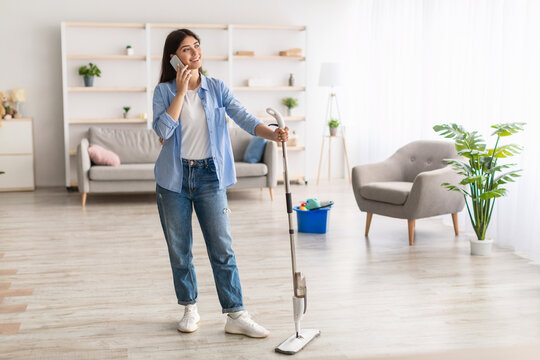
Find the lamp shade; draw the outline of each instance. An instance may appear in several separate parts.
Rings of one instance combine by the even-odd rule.
[[[342,84],[344,79],[344,75],[343,71],[342,64],[338,63],[333,63],[327,62],[329,63],[322,63],[321,66],[319,81],[319,86],[328,86],[333,87],[338,86]]]
[[[25,89],[13,89],[11,92],[11,100],[14,102],[25,102],[26,100],[26,94]]]

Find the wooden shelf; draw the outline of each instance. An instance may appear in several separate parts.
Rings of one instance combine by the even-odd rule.
[[[73,92],[146,92],[146,87],[70,87],[69,86],[68,91]]]
[[[115,23],[95,22],[67,22],[64,24],[68,27],[87,27],[118,28],[136,28],[145,29],[146,26],[145,23]]]
[[[86,119],[69,119],[69,124],[109,124],[107,123],[114,124],[119,124],[123,123],[127,124],[140,123],[146,123],[148,120],[137,118],[92,118]]]
[[[204,60],[219,61],[226,61],[228,60],[228,56],[203,56],[203,62]],[[152,55],[151,58],[153,60],[160,60],[161,62],[162,57],[161,55]]]
[[[13,118],[11,119],[1,119],[1,122],[10,122],[21,121],[25,122],[28,121],[32,121],[32,118]]]
[[[139,23],[97,22],[67,22],[64,24],[68,27],[90,27],[113,28],[133,28],[146,29],[146,23]],[[180,28],[201,29],[228,30],[229,25],[225,24],[192,24],[170,23],[149,23],[150,28],[159,29],[176,29]],[[234,29],[257,30],[276,30],[299,31],[306,31],[306,26],[291,26],[269,25],[260,25],[234,24],[229,27]]]
[[[195,29],[207,29],[226,30],[228,29],[228,25],[224,24],[184,24],[166,23],[164,24],[150,24],[151,29],[152,28],[165,28],[167,29],[171,28],[176,29],[184,28]]]
[[[288,146],[287,149],[287,151],[296,152],[303,151],[305,150],[305,146]]]
[[[260,60],[264,61],[269,60],[280,60],[299,61],[305,61],[305,56],[281,56],[277,55],[269,56],[244,56],[236,55],[232,57],[235,60]]]
[[[69,59],[73,59],[104,60],[137,60],[141,61],[142,60],[146,60],[146,56],[144,55],[67,55],[68,60]]]
[[[71,156],[75,156],[77,155],[77,151],[76,149],[72,149],[69,151],[69,155]]]
[[[300,61],[305,61],[305,56],[280,56],[276,55],[272,56],[252,56],[237,55],[233,56],[234,61],[235,60],[259,60],[266,61],[271,60],[269,61],[279,60]]]
[[[304,121],[306,120],[305,116],[283,116],[283,120],[286,122],[293,122],[300,121]],[[264,115],[260,115],[262,116],[254,115],[259,119],[265,121],[275,121],[275,118],[270,116]]]
[[[238,87],[233,87],[233,91],[245,91],[249,92],[262,91],[305,91],[305,87],[301,86],[293,86],[295,87],[287,86],[236,86]]]
[[[256,30],[277,30],[298,31],[305,31],[307,27],[303,26],[291,26],[269,25],[258,25],[238,24],[234,24],[230,27],[234,29]]]

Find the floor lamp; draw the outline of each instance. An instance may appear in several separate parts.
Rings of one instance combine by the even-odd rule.
[[[342,64],[336,63],[322,63],[321,66],[319,81],[319,86],[323,86],[331,88],[328,98],[324,124],[323,137],[317,179],[317,184],[319,183],[320,173],[322,163],[325,141],[328,137],[328,179],[331,180],[331,141],[334,137],[342,139],[344,155],[345,155],[349,180],[350,181],[351,177],[344,130],[344,126],[341,124],[342,131],[341,135],[325,135],[325,131],[331,118],[335,118],[342,124],[341,114],[340,113],[337,96],[333,88],[339,86],[343,83],[343,75]],[[334,103],[337,114],[337,118],[333,116]]]

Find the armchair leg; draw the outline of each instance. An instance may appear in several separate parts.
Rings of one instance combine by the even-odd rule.
[[[457,213],[453,213],[451,214],[452,216],[453,224],[456,237],[459,233],[458,218]]]
[[[415,222],[414,218],[413,220],[409,219],[408,222],[409,243],[410,246],[414,245],[414,236]]]
[[[369,231],[372,218],[373,214],[374,213],[367,213],[366,216],[365,234],[365,236],[368,236]]]
[[[274,190],[273,188],[269,188],[270,195],[272,202],[274,199]]]
[[[85,207],[87,197],[87,193],[83,193],[82,196],[82,207]]]

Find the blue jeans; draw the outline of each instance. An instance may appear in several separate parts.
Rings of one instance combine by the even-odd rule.
[[[183,184],[181,193],[170,191],[158,185],[156,191],[158,208],[161,222],[168,248],[176,295],[180,305],[196,304],[198,295],[196,277],[192,260],[192,249],[193,239],[191,223],[193,206],[194,208],[205,240],[207,251],[212,268],[217,292],[223,313],[236,312],[244,309],[240,280],[234,252],[232,248],[232,240],[228,215],[228,207],[225,189],[220,189],[213,159],[209,158],[202,160],[189,160],[183,159]]]

